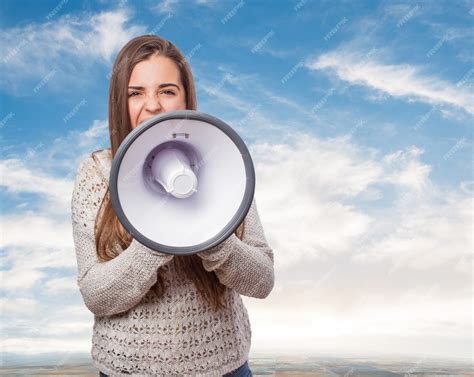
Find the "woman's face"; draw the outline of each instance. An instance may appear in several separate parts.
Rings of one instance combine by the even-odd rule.
[[[186,101],[184,89],[182,85],[179,70],[175,63],[168,57],[154,55],[147,60],[137,63],[132,71],[128,86],[128,109],[131,123],[133,128],[137,127],[142,122],[160,113],[176,110],[181,110],[186,109]]]

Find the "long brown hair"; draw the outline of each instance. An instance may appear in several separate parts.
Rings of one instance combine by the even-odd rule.
[[[197,110],[197,103],[193,76],[189,65],[185,58],[178,48],[169,41],[154,35],[143,35],[130,40],[120,51],[114,63],[110,79],[109,96],[109,131],[112,157],[113,159],[121,143],[132,130],[132,126],[129,118],[127,88],[133,68],[138,63],[148,59],[154,55],[164,56],[172,60],[178,66],[186,97],[186,109]],[[96,231],[95,235],[96,249],[99,260],[104,261],[111,260],[130,245],[132,238],[120,222],[111,204],[109,187],[107,188],[96,218]],[[215,312],[224,306],[223,297],[226,287],[220,283],[215,273],[206,271],[199,256],[195,254],[187,256],[174,256],[173,261],[178,271],[191,279],[202,296],[207,299]],[[159,296],[164,295],[165,287],[163,277],[158,272],[157,283],[153,287]],[[242,239],[244,221],[235,232],[238,237]]]

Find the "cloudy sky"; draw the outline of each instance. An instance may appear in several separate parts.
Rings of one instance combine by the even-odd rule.
[[[70,201],[77,164],[93,150],[108,147],[107,100],[111,67],[118,50],[134,36],[153,32],[172,41],[187,55],[196,81],[199,110],[221,118],[236,129],[248,145],[254,160],[257,176],[256,200],[268,241],[274,249],[276,280],[273,292],[266,300],[244,298],[252,321],[253,353],[277,353],[385,356],[446,357],[469,358],[472,354],[472,282],[474,59],[474,3],[470,1],[366,2],[297,0],[273,2],[199,0],[69,2],[71,1],[1,1],[0,61],[1,231],[1,330],[3,355],[90,350],[93,316],[84,305],[76,284],[76,266],[70,216]]]

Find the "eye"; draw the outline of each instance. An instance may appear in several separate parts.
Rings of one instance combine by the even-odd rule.
[[[130,97],[140,94],[139,92],[131,92],[127,95]]]
[[[174,91],[170,90],[165,90],[161,92],[169,95],[175,95]]]

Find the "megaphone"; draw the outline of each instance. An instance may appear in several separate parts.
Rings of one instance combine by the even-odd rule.
[[[160,114],[147,120],[130,132],[120,145],[112,162],[109,184],[112,205],[119,220],[132,237],[152,250],[173,255],[188,255],[207,250],[226,240],[244,220],[251,206],[255,189],[255,170],[249,151],[240,136],[225,122],[208,114],[192,110],[179,110]]]

